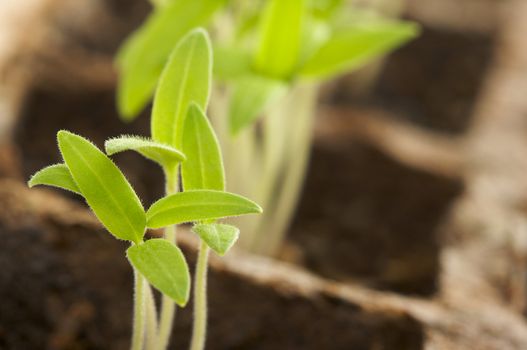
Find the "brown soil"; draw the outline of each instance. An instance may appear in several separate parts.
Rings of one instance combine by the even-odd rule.
[[[0,258],[3,268],[0,278],[0,297],[11,302],[0,304],[0,349],[126,349],[129,343],[131,299],[131,270],[123,255],[125,244],[114,240],[103,229],[95,229],[81,222],[62,222],[56,217],[43,217],[34,211],[35,202],[29,200],[30,194],[19,185],[8,182],[0,186],[1,197],[0,236],[3,252]],[[409,316],[395,312],[374,312],[336,298],[319,296],[308,297],[291,290],[287,292],[271,284],[251,282],[225,269],[213,269],[209,279],[210,311],[208,349],[422,349],[424,336],[420,325]],[[187,348],[191,317],[190,307],[178,313],[173,348]],[[185,251],[192,266],[195,253],[192,248],[184,244]]]
[[[354,280],[376,288],[392,290],[404,293],[428,295],[436,291],[440,270],[439,261],[442,244],[440,234],[441,224],[454,200],[462,193],[462,182],[431,174],[404,166],[369,146],[356,142],[344,144],[319,144],[315,146],[304,192],[296,218],[291,231],[291,241],[302,248],[306,266],[324,276],[340,280]]]

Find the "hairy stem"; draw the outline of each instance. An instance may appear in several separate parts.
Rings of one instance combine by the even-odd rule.
[[[193,331],[190,349],[193,350],[203,350],[205,346],[207,319],[207,273],[209,248],[205,242],[201,241],[195,274],[194,297],[194,310]]]
[[[144,277],[140,274],[141,273],[134,268],[135,287],[134,294],[134,318],[132,339],[131,350],[142,350],[144,342],[145,320],[145,282]]]
[[[157,341],[157,350],[164,350],[168,347],[173,326],[176,309],[174,301],[170,297],[163,295],[162,297],[161,306],[159,326],[159,335]],[[177,170],[172,171],[166,170],[166,195],[175,194],[178,190],[178,174]],[[165,228],[165,239],[172,243],[176,244],[177,228],[174,224]]]
[[[155,301],[151,286],[147,282],[146,285],[146,340],[146,350],[155,350],[156,348],[158,332],[157,315]]]

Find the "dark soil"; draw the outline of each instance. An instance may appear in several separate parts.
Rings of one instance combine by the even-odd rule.
[[[449,179],[410,168],[397,162],[370,146],[356,142],[345,144],[321,144],[315,145],[303,196],[290,235],[291,241],[302,249],[304,262],[308,268],[324,276],[340,280],[354,280],[375,288],[386,289],[411,294],[430,295],[436,291],[440,268],[441,239],[440,234],[441,224],[454,200],[462,193],[463,186],[460,180]]]
[[[0,276],[0,298],[6,302],[0,303],[0,349],[124,349],[128,348],[131,325],[131,270],[123,254],[126,245],[114,240],[105,231],[91,229],[81,225],[67,225],[48,219],[37,218],[28,208],[23,208],[23,200],[17,201],[16,214],[10,203],[15,203],[12,198],[3,197],[1,202],[0,239],[3,243],[0,256],[3,272]],[[252,283],[226,271],[212,271],[210,278],[210,317],[208,349],[398,349],[404,350],[422,349],[424,336],[422,330],[416,321],[405,315],[365,311],[358,306],[325,297],[308,298],[277,291],[273,286]],[[187,348],[192,310],[187,308],[178,313],[173,349]],[[195,254],[186,246],[185,251],[192,266]],[[18,217],[16,229],[12,227],[6,218]]]

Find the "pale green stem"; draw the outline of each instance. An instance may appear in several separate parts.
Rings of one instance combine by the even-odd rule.
[[[203,350],[205,346],[207,319],[207,277],[208,261],[209,247],[205,242],[201,241],[200,246],[195,274],[194,289],[194,310],[193,331],[190,350]]]
[[[252,248],[254,252],[267,255],[275,255],[282,243],[297,203],[304,179],[306,167],[310,151],[317,89],[316,85],[303,85],[296,87],[289,104],[284,106],[283,115],[289,115],[289,119],[282,119],[283,128],[287,132],[281,136],[287,137],[289,142],[284,144],[280,152],[281,166],[275,166],[272,175],[273,186],[269,190],[272,199],[268,203],[271,207],[266,208],[267,214],[256,232],[256,241]],[[280,171],[282,176],[277,176]]]
[[[164,350],[168,347],[173,327],[176,309],[174,301],[169,297],[163,294],[161,304],[161,308],[159,326],[159,335],[157,341],[157,350]],[[177,170],[173,171],[166,171],[166,196],[178,192],[178,174]],[[165,239],[170,242],[176,244],[177,229],[175,225],[165,227]]]
[[[260,222],[254,233],[255,239],[251,247],[252,252],[268,255],[275,255],[281,245],[295,207],[303,181],[307,161],[309,154],[316,99],[316,85],[301,84],[294,87],[285,102],[276,109],[268,117],[267,129],[265,131],[268,145],[265,151],[266,160],[264,177],[261,182],[261,191],[265,194],[261,203],[265,210]]]
[[[145,284],[144,277],[140,274],[141,273],[134,268],[135,289],[134,287],[134,318],[132,339],[131,350],[143,350],[144,341],[145,321]]]
[[[146,285],[146,350],[155,350],[156,348],[158,332],[157,318],[157,314],[154,296],[152,290],[151,286],[147,282]]]

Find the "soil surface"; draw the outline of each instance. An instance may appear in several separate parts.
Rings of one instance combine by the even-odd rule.
[[[0,258],[3,268],[0,278],[0,297],[11,302],[0,303],[0,349],[126,349],[129,343],[132,302],[131,298],[132,272],[124,257],[125,243],[114,240],[105,230],[91,228],[69,221],[65,224],[59,220],[35,215],[27,201],[16,196],[30,197],[25,189],[15,192],[3,191],[0,204],[0,238],[3,243]],[[405,315],[364,311],[361,307],[328,297],[307,297],[278,290],[272,285],[258,284],[244,280],[228,271],[212,269],[209,282],[210,310],[208,349],[418,349],[422,349],[424,338],[423,331],[415,320]],[[191,318],[191,307],[178,312],[174,341],[171,348],[180,349],[188,346]],[[190,264],[194,265],[195,251],[188,246],[184,248]],[[12,218],[17,218],[15,227]]]
[[[290,240],[302,249],[304,264],[310,269],[324,276],[339,280],[352,280],[373,287],[411,294],[430,295],[436,291],[440,272],[441,234],[441,225],[451,206],[464,189],[461,181],[446,178],[410,168],[395,161],[370,146],[356,142],[344,144],[321,144],[315,145],[306,183],[295,220],[292,226]]]

